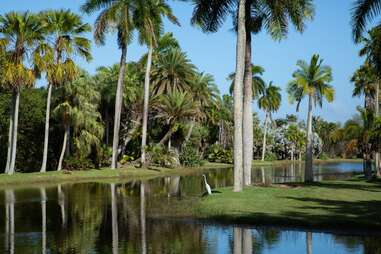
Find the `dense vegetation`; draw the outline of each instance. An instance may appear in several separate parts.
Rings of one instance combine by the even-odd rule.
[[[249,183],[248,176],[253,160],[306,160],[306,172],[312,173],[312,158],[364,158],[364,171],[368,177],[372,176],[371,162],[374,158],[378,166],[381,140],[381,120],[379,116],[379,78],[381,74],[381,27],[375,27],[367,35],[363,35],[364,20],[359,19],[357,11],[353,14],[360,28],[354,30],[356,40],[363,45],[359,55],[365,57],[365,62],[353,75],[353,96],[365,95],[364,106],[358,108],[358,114],[344,123],[329,122],[313,114],[314,106],[323,106],[323,99],[329,102],[334,100],[335,91],[331,83],[333,70],[316,54],[307,62],[300,59],[286,89],[291,101],[299,105],[303,98],[309,99],[307,121],[290,114],[284,118],[274,119],[273,115],[283,103],[278,86],[261,78],[265,70],[251,60],[251,36],[264,29],[275,39],[279,40],[286,36],[288,26],[292,24],[300,32],[304,31],[306,21],[314,16],[313,2],[305,0],[290,6],[287,1],[273,5],[268,1],[261,2],[261,6],[254,1],[222,1],[218,3],[202,0],[195,1],[192,23],[206,32],[216,32],[228,14],[233,13],[238,39],[236,71],[227,77],[232,83],[230,94],[221,95],[211,75],[197,69],[172,34],[163,32],[163,19],[166,18],[178,25],[178,21],[165,1],[105,1],[87,0],[80,10],[88,14],[100,11],[93,29],[95,42],[102,45],[108,32],[117,32],[117,44],[121,51],[120,63],[110,66],[100,66],[94,74],[90,74],[76,65],[74,56],[91,61],[91,41],[84,35],[91,30],[90,24],[84,23],[79,15],[66,10],[46,11],[38,13],[8,13],[0,17],[0,73],[2,77],[0,100],[0,141],[4,145],[0,147],[0,165],[8,173],[67,169],[71,170],[97,168],[109,166],[113,168],[130,163],[145,166],[152,164],[168,167],[201,165],[204,160],[215,162],[234,163],[238,186]],[[139,42],[148,46],[149,51],[136,62],[127,61],[127,48],[135,31],[138,35]],[[262,122],[252,110],[253,101],[266,115]],[[33,88],[36,80],[44,77],[47,83],[46,88]],[[312,174],[306,174],[306,181],[312,181]]]

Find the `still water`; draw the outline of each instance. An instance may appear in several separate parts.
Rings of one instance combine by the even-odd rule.
[[[340,233],[327,233],[271,227],[265,227],[222,225],[205,222],[157,218],[157,211],[164,210],[171,216],[170,206],[175,202],[180,203],[187,199],[197,199],[203,191],[202,178],[198,174],[184,177],[176,176],[158,178],[143,182],[133,181],[122,183],[88,183],[70,184],[22,189],[11,189],[0,191],[0,218],[5,218],[0,221],[0,253],[62,253],[66,254],[89,253],[246,253],[381,253],[381,237],[350,232]],[[302,179],[302,165],[295,164],[269,168],[270,167],[253,169],[253,181],[262,183],[287,182]],[[361,164],[353,163],[315,165],[315,176],[318,180],[335,177],[344,177],[361,170]],[[207,171],[208,182],[214,187],[232,186],[232,170],[228,169]]]

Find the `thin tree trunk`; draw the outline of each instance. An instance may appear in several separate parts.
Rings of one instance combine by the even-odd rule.
[[[253,248],[252,233],[250,229],[246,228],[247,229],[243,229],[243,243],[242,250],[243,248],[242,254],[249,254],[253,253]]]
[[[123,88],[125,73],[126,62],[127,50],[127,46],[122,47],[122,51],[120,63],[120,67],[117,86],[116,94],[115,109],[114,126],[113,141],[112,154],[111,169],[116,169],[117,167],[118,154],[119,138],[120,123],[123,100]]]
[[[307,141],[306,148],[305,169],[305,177],[304,181],[307,182],[313,182],[313,173],[312,169],[313,155],[313,143],[312,122],[312,117],[313,103],[313,99],[312,95],[309,95],[308,109],[307,126]]]
[[[252,82],[252,75],[251,52],[251,36],[250,29],[246,28],[247,33],[246,36],[245,64],[244,82],[243,111],[243,180],[245,186],[251,185],[251,174],[253,155],[253,125],[252,102],[253,97]]]
[[[41,201],[41,205],[42,223],[42,244],[42,254],[45,254],[46,252],[46,202],[47,198],[46,196],[46,192],[45,188],[40,188]]]
[[[65,158],[68,158],[70,156],[71,152],[71,129],[70,127],[68,128],[67,141],[65,153]]]
[[[65,203],[65,195],[63,191],[62,192],[62,187],[60,183],[57,187],[58,195],[58,203],[60,207],[61,213],[61,218],[62,226],[65,227],[66,225],[66,220]]]
[[[195,118],[193,117],[190,123],[190,124],[187,134],[185,138],[185,142],[188,142],[192,134],[195,123]]]
[[[234,227],[233,230],[233,254],[242,254],[242,229],[238,227]]]
[[[375,112],[376,117],[379,117],[379,104],[380,106],[379,100],[380,86],[380,82],[377,82],[376,85],[376,89]],[[377,177],[381,177],[380,157],[380,151],[376,151],[375,156],[375,169]]]
[[[146,240],[146,221],[145,202],[145,185],[146,184],[142,183],[140,185],[140,213],[141,231],[141,240],[142,254],[146,254],[147,253]]]
[[[11,107],[9,119],[10,119],[9,129],[8,136],[8,142],[7,155],[7,159],[6,164],[5,173],[8,173],[10,168],[10,163],[12,155],[12,149],[13,125],[13,120],[15,106],[15,102],[12,97]]]
[[[295,149],[293,144],[291,147],[291,161],[294,161],[294,151]]]
[[[13,91],[14,109],[13,123],[12,138],[11,158],[10,163],[10,167],[8,173],[9,174],[14,174],[15,170],[16,157],[17,145],[17,138],[18,120],[19,110],[20,90],[16,87]]]
[[[41,172],[46,172],[46,168],[48,152],[49,134],[49,130],[50,112],[51,97],[52,89],[52,85],[50,84],[48,84],[48,88],[47,101],[46,107],[45,126],[44,144],[43,151],[43,156],[42,165],[40,171]]]
[[[15,223],[14,218],[15,220],[14,211],[15,196],[13,190],[7,190],[5,191],[6,213],[6,247],[7,253],[12,254],[14,254],[14,250],[15,250],[14,246],[15,234]]]
[[[150,80],[150,76],[151,66],[152,60],[153,48],[151,45],[149,48],[147,61],[145,77],[144,86],[144,98],[143,113],[142,134],[141,155],[141,162],[144,166],[146,163],[146,153],[145,151],[147,139],[147,130],[148,120],[149,100]]]
[[[243,155],[242,151],[243,145],[242,138],[243,140],[242,132],[243,96],[243,81],[244,77],[245,57],[245,44],[246,40],[245,17],[245,0],[239,0],[238,11],[238,30],[236,50],[236,67],[234,85],[234,152],[234,185],[233,192],[240,192],[242,189],[243,167]]]
[[[62,165],[65,154],[65,153],[67,146],[67,140],[69,133],[70,126],[65,126],[64,138],[63,141],[62,148],[60,156],[58,165],[57,170],[58,171],[60,171],[62,169]]]
[[[268,114],[266,111],[266,113],[264,125],[263,143],[262,146],[262,153],[261,160],[263,161],[265,160],[266,148],[267,131]]]
[[[117,203],[117,199],[116,195],[115,184],[111,184],[111,206],[112,226],[112,252],[113,254],[117,254],[118,252],[118,222]]]
[[[172,126],[165,135],[159,142],[159,144],[163,145],[167,140],[169,140],[173,132]]]

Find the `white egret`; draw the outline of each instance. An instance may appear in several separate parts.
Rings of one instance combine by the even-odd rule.
[[[213,194],[211,193],[221,193],[221,192],[213,190],[211,188],[207,181],[205,174],[201,175],[203,176],[205,186],[206,192],[204,192],[202,196],[211,195]]]

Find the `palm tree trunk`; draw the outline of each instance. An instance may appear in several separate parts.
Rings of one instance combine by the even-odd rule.
[[[148,116],[149,99],[150,81],[150,76],[151,66],[152,60],[153,48],[151,45],[149,48],[147,61],[145,77],[144,86],[144,95],[143,116],[142,136],[141,153],[141,163],[144,165],[146,162],[146,154],[145,150],[147,138],[147,134]]]
[[[244,185],[246,186],[251,184],[251,172],[253,156],[253,126],[252,103],[253,94],[252,87],[252,75],[251,52],[251,34],[249,31],[246,35],[245,65],[244,82],[243,110],[243,165],[243,177]],[[249,30],[247,27],[246,29],[248,32]]]
[[[117,167],[118,154],[119,138],[120,123],[121,117],[121,113],[123,101],[123,88],[125,73],[126,61],[127,51],[127,47],[126,45],[122,47],[122,51],[120,63],[120,68],[119,73],[116,93],[115,108],[114,126],[113,141],[112,154],[111,169],[116,169]]]
[[[242,228],[236,227],[234,227],[233,230],[233,254],[242,254]]]
[[[146,220],[145,201],[145,185],[146,184],[142,183],[140,185],[140,214],[141,232],[141,242],[142,254],[146,254],[147,253],[146,234]]]
[[[42,223],[42,254],[45,254],[46,252],[46,200],[47,200],[46,196],[46,192],[45,188],[41,188],[40,190],[41,200],[41,205]]]
[[[6,164],[5,173],[8,173],[9,171],[11,158],[12,156],[12,142],[13,134],[12,136],[13,130],[13,119],[15,106],[13,98],[12,99],[10,114],[9,118],[10,120],[8,138],[7,158]]]
[[[12,99],[14,102],[14,106],[12,132],[12,145],[11,149],[10,166],[8,172],[8,174],[14,174],[15,170],[16,157],[17,143],[17,138],[18,120],[19,110],[20,90],[16,87],[13,91]]]
[[[379,117],[379,104],[380,104],[379,100],[380,86],[380,82],[377,82],[376,85],[376,90],[375,107],[375,113],[376,117]],[[375,156],[375,169],[377,177],[381,177],[381,173],[380,156],[380,151],[376,151]]]
[[[263,161],[265,160],[266,148],[267,131],[268,114],[266,111],[266,113],[264,125],[263,143],[262,146],[262,155],[261,160]]]
[[[60,183],[57,187],[58,197],[58,203],[60,207],[61,213],[61,219],[62,227],[65,227],[66,225],[66,220],[65,203],[65,195],[63,191],[62,192],[62,187]]]
[[[307,122],[307,141],[306,148],[305,169],[305,177],[304,181],[307,182],[313,182],[313,173],[312,169],[313,155],[313,143],[312,122],[312,117],[313,103],[313,99],[312,95],[309,95],[308,113]]]
[[[47,101],[46,107],[45,126],[44,144],[43,151],[43,156],[42,165],[40,171],[41,172],[46,172],[46,168],[48,151],[49,133],[49,127],[50,111],[51,97],[52,89],[52,85],[50,84],[48,84],[48,88]]]
[[[190,124],[187,134],[185,138],[185,142],[188,142],[190,138],[193,131],[193,130],[195,123],[195,118],[193,117],[190,123]]]
[[[245,254],[253,253],[253,247],[252,234],[251,229],[247,228],[243,229],[243,240],[242,253]]]
[[[245,44],[246,40],[245,17],[245,0],[239,0],[238,11],[238,30],[236,50],[236,65],[234,85],[234,147],[233,145],[234,153],[234,185],[233,192],[240,192],[242,189],[243,167],[243,157],[242,150],[243,146],[242,125],[243,97],[242,99],[243,91],[244,68],[245,66]]]
[[[68,126],[65,126],[65,130],[64,137],[63,141],[62,148],[57,169],[57,171],[60,171],[62,169],[62,165],[65,154],[65,153],[67,146],[67,139],[69,134],[70,126],[66,125]]]
[[[306,235],[306,248],[307,246],[306,253],[308,254],[312,254],[312,234],[311,232],[307,232]]]

